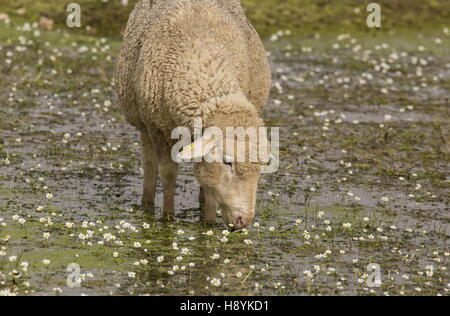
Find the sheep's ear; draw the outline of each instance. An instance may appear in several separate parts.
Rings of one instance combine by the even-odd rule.
[[[184,147],[178,155],[178,161],[186,161],[190,162],[193,161],[198,161],[196,162],[202,161],[202,158],[209,154],[216,145],[216,142],[213,135],[204,135],[203,137],[192,143]]]

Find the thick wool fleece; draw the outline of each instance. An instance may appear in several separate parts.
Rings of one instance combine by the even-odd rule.
[[[192,128],[194,119],[201,116],[206,126],[260,126],[259,112],[267,102],[271,84],[270,71],[265,51],[257,34],[246,18],[238,0],[143,0],[137,4],[129,20],[124,36],[124,42],[117,65],[116,82],[122,106],[128,121],[141,130],[158,129],[169,144],[171,131],[176,127],[181,126]]]

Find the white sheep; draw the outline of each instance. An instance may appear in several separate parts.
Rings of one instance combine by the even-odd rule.
[[[229,127],[259,127],[264,125],[259,113],[267,102],[271,85],[270,67],[261,40],[245,16],[239,0],[143,0],[137,4],[129,19],[124,35],[124,41],[118,61],[115,78],[121,103],[128,121],[140,131],[142,143],[144,178],[143,206],[154,206],[157,177],[161,180],[164,196],[164,212],[174,214],[174,201],[178,164],[172,159],[171,150],[174,143],[170,136],[174,128],[182,126],[193,130],[194,119],[201,119],[204,127],[215,126],[223,130]],[[232,163],[195,163],[195,175],[201,186],[200,202],[205,211],[205,221],[215,222],[218,206],[222,209],[225,222],[238,229],[248,225],[254,220],[257,189],[260,173],[261,163],[245,161]],[[212,140],[212,135],[205,135],[196,143],[205,144]],[[184,151],[181,156],[190,156],[192,152]]]

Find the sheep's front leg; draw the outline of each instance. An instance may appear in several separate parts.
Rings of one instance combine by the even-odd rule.
[[[158,158],[154,150],[148,133],[145,131],[141,132],[142,152],[142,162],[144,173],[144,182],[142,202],[143,207],[149,208],[154,206],[158,173]]]
[[[171,215],[175,213],[175,197],[176,183],[178,171],[178,164],[172,161],[169,154],[169,157],[165,156],[158,166],[160,178],[163,187],[164,199],[164,203],[163,207],[164,213]]]
[[[218,204],[216,200],[212,194],[208,192],[208,190],[203,189],[205,203],[204,210],[204,221],[209,224],[215,224],[217,220],[217,212]]]

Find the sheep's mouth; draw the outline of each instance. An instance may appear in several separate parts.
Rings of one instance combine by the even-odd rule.
[[[240,210],[237,208],[231,208],[220,206],[221,211],[222,213],[222,217],[226,225],[230,227],[233,230],[240,230],[249,226],[253,222],[254,218],[254,211],[245,212]]]

